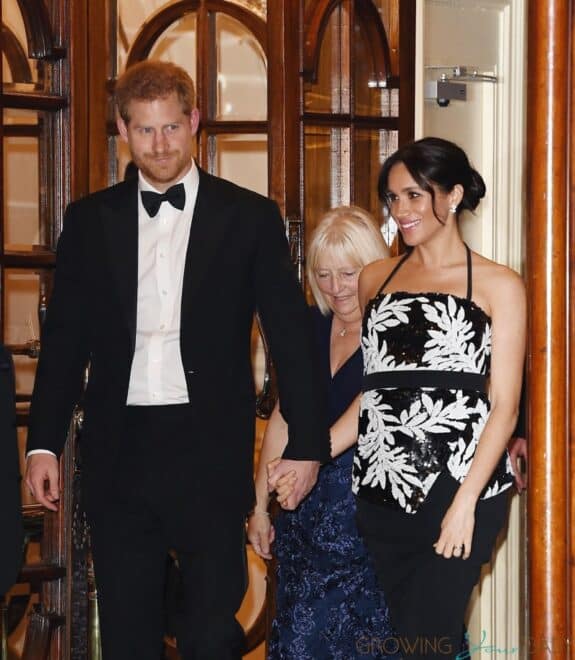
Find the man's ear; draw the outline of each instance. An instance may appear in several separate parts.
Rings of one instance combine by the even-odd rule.
[[[116,118],[116,122],[119,134],[121,138],[124,142],[128,142],[128,132],[126,122],[118,115]]]
[[[191,112],[189,118],[191,130],[193,135],[196,134],[199,127],[200,119],[200,114],[198,109],[194,108]]]

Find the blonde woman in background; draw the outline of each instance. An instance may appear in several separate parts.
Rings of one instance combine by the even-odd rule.
[[[317,338],[317,355],[328,396],[333,460],[322,467],[315,488],[295,511],[282,510],[272,525],[267,512],[269,498],[267,478],[268,464],[281,455],[287,439],[287,426],[280,413],[281,403],[274,409],[266,430],[256,480],[257,505],[248,521],[248,536],[256,553],[265,558],[271,558],[271,543],[278,560],[276,606],[268,657],[273,659],[316,660],[340,658],[385,657],[388,649],[395,651],[396,645],[391,635],[386,605],[355,524],[355,506],[351,488],[353,445],[357,437],[357,408],[351,416],[344,413],[360,394],[363,368],[360,346],[362,316],[358,299],[358,277],[364,265],[389,255],[375,219],[358,207],[340,207],[327,212],[315,230],[307,256],[307,275],[317,306],[311,308]],[[278,500],[286,496],[292,484],[289,475],[278,484]]]

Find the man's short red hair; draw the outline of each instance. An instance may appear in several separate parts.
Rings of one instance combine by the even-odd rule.
[[[190,115],[196,104],[194,83],[188,73],[182,68],[172,63],[152,60],[145,60],[130,67],[118,78],[115,89],[115,101],[120,117],[127,123],[129,122],[128,105],[133,100],[150,101],[166,97],[176,92],[184,113]]]

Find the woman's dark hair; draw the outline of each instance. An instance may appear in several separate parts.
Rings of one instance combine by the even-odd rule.
[[[435,211],[435,195],[434,186],[446,193],[450,192],[457,183],[463,187],[463,197],[457,208],[456,216],[463,210],[473,211],[485,195],[486,189],[483,179],[479,173],[471,167],[468,157],[460,147],[450,141],[434,137],[428,137],[403,145],[383,163],[378,182],[378,192],[381,199],[389,209],[387,196],[389,174],[393,166],[399,163],[403,163],[418,186],[432,196],[432,205],[436,218],[443,223]]]

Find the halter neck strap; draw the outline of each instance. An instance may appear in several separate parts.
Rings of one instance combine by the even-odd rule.
[[[467,284],[466,299],[471,302],[472,299],[472,261],[471,250],[465,242],[464,244],[466,251],[467,277]],[[410,255],[412,251],[408,251],[396,265],[378,290],[376,295],[379,295],[383,291]]]

